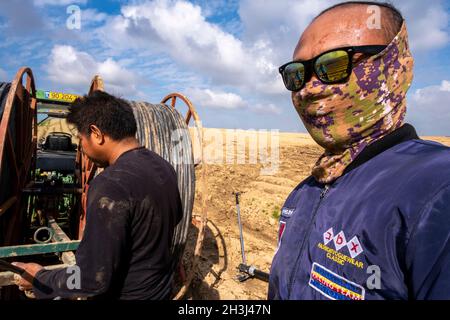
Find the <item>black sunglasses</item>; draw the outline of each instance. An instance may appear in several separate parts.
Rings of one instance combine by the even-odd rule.
[[[341,83],[347,81],[351,73],[353,66],[353,55],[356,53],[362,53],[372,55],[377,54],[386,48],[386,45],[368,45],[364,46],[355,46],[339,48],[326,51],[311,59],[305,61],[295,60],[287,63],[278,68],[286,88],[291,91],[298,91],[302,89],[306,82],[310,80],[313,72],[322,83],[329,84]]]

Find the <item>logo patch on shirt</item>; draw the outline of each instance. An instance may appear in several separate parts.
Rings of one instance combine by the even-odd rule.
[[[330,228],[325,232],[323,234],[323,244],[328,245],[333,239],[333,243],[336,250],[337,251],[341,250],[345,245],[352,259],[356,257],[364,251],[360,242],[357,236],[354,236],[351,240],[347,241],[346,238],[345,233],[342,231],[335,235],[333,229],[334,228]]]
[[[282,216],[287,218],[291,217],[294,211],[294,208],[290,208],[284,207],[281,209],[281,214]]]
[[[326,245],[331,241],[332,241],[334,237],[333,228],[331,228],[327,230],[323,235],[324,240],[324,244]]]
[[[364,300],[365,290],[363,287],[340,276],[320,265],[316,263],[313,263],[310,276],[309,285],[310,286],[317,291],[328,298],[334,300]]]
[[[318,243],[317,245],[319,249],[323,250],[326,254],[326,258],[331,260],[343,266],[347,264],[363,269],[365,264],[361,261],[354,259],[361,254],[364,250],[357,236],[354,236],[351,240],[347,241],[345,235],[343,231],[341,231],[336,235],[332,227],[327,230],[323,234],[323,243]],[[346,247],[346,249],[342,248]]]
[[[333,239],[336,250],[338,251],[347,244],[344,232],[342,231],[340,231]]]
[[[348,249],[352,258],[354,258],[364,251],[363,250],[358,238],[356,237],[358,236],[354,236],[347,244]]]

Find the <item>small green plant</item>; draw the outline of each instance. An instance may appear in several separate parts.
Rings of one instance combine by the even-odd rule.
[[[280,208],[277,206],[275,206],[272,212],[272,217],[275,219],[279,219],[280,215]]]

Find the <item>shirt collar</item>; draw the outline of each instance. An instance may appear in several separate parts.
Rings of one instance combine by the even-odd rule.
[[[379,140],[372,143],[363,149],[359,155],[348,165],[344,171],[343,176],[347,173],[361,165],[377,155],[394,146],[403,142],[410,140],[416,139],[420,139],[416,132],[415,128],[411,124],[405,123],[404,125],[385,136]]]

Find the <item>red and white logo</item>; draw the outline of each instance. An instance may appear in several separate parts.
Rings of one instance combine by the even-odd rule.
[[[323,235],[324,243],[326,245],[331,241],[333,240],[334,235],[333,228],[328,229]]]
[[[358,238],[356,237],[358,236],[354,236],[347,244],[348,249],[352,258],[354,258],[364,251],[363,250]]]
[[[336,250],[338,251],[347,244],[344,232],[342,231],[340,231],[333,239]]]
[[[351,240],[347,241],[344,232],[342,231],[335,235],[333,229],[334,228],[329,228],[323,235],[323,241],[325,245],[326,245],[333,240],[334,245],[337,251],[338,251],[345,246],[347,246],[349,252],[352,258],[356,257],[364,251],[360,242],[357,236],[354,236]]]

